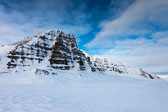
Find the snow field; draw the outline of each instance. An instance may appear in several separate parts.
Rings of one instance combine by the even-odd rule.
[[[87,76],[79,77],[73,80],[67,77],[58,76],[55,79],[55,83],[47,84],[47,81],[50,82],[49,78],[45,83],[37,84],[24,84],[23,82],[19,84],[0,84],[0,112],[168,112],[168,82],[160,80],[144,80],[138,79],[124,78],[116,76],[107,76],[109,75],[103,76]]]

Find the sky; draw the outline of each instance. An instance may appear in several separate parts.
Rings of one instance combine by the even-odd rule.
[[[110,60],[114,61],[118,61],[128,65],[140,67],[149,72],[159,74],[168,74],[168,0],[0,0],[0,45],[6,45],[15,42],[24,38],[24,37],[36,34],[39,32],[45,31],[51,29],[58,29],[71,34],[75,35],[78,43],[78,47],[86,51],[92,55],[100,55]]]

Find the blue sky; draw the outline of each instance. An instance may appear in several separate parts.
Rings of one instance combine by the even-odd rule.
[[[0,0],[0,45],[7,44],[20,40],[24,37],[35,34],[39,32],[44,31],[50,29],[59,29],[65,31],[63,32],[74,34],[77,39],[79,46],[79,48],[84,50],[93,55],[97,54],[105,57],[113,61],[120,61],[129,65],[140,67],[150,72],[155,73],[168,74],[168,0]]]

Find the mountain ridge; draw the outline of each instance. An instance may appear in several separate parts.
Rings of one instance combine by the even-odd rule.
[[[15,72],[34,70],[35,75],[36,74],[41,74],[50,75],[48,74],[56,75],[58,70],[65,70],[63,71],[72,70],[77,70],[80,72],[85,71],[102,73],[106,73],[111,74],[112,72],[117,74],[129,76],[134,77],[142,77],[152,79],[156,79],[160,77],[158,77],[146,72],[140,68],[134,67],[129,66],[121,64],[117,64],[107,60],[105,58],[98,56],[91,56],[84,51],[79,49],[75,38],[73,35],[67,34],[62,31],[58,30],[47,30],[49,31],[39,33],[36,35],[29,37],[27,37],[24,39],[15,43],[0,48],[0,55],[1,61],[0,61],[3,65],[4,67],[0,69],[1,74],[2,73],[8,73],[12,72],[17,73]],[[6,53],[2,52],[6,50]]]

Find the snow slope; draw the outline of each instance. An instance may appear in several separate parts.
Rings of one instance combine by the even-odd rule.
[[[55,83],[51,84],[0,84],[0,112],[168,112],[168,83],[160,80],[142,80],[119,77],[120,76],[102,75],[103,76],[97,75],[94,76],[86,75],[76,79],[70,80],[66,80],[61,75],[59,78],[55,79]]]

